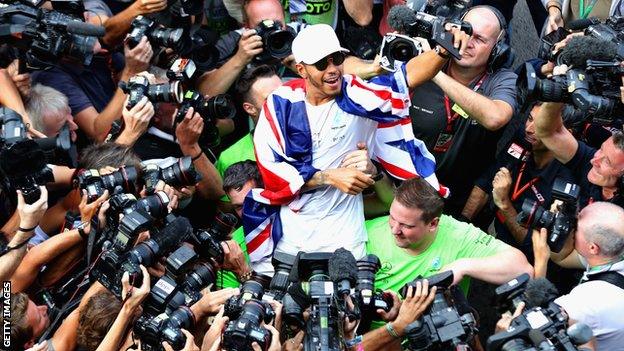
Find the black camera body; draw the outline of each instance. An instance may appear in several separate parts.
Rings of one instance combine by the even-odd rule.
[[[271,342],[272,336],[269,330],[261,326],[261,322],[270,323],[275,316],[273,309],[268,303],[251,297],[250,299],[245,301],[241,308],[238,316],[229,323],[224,332],[223,337],[223,345],[224,349],[232,351],[253,351],[252,343],[256,342],[260,346],[262,350],[267,350]]]
[[[181,122],[185,117],[190,107],[192,107],[194,111],[200,114],[204,121],[204,127],[201,135],[199,141],[200,146],[208,148],[217,147],[220,143],[221,139],[216,124],[216,119],[230,119],[234,117],[236,113],[236,108],[229,95],[221,94],[205,99],[200,93],[190,90],[185,92],[183,99],[175,119],[175,125]]]
[[[179,350],[183,349],[186,342],[186,338],[181,329],[191,330],[195,325],[195,317],[189,307],[185,306],[181,306],[170,314],[161,314],[155,317],[147,315],[143,315],[138,318],[133,327],[134,335],[141,335],[141,348],[147,351],[164,350],[161,343],[168,342],[174,350]]]
[[[162,47],[169,48],[178,51],[182,50],[186,44],[185,38],[186,38],[184,29],[180,28],[172,29],[160,27],[157,22],[141,15],[138,16],[132,21],[130,30],[126,40],[129,47],[132,48],[136,47],[145,35],[154,49]]]
[[[528,283],[531,278],[528,274],[525,273],[502,285],[498,286],[495,290],[495,294],[497,298],[497,309],[499,313],[512,312],[516,309],[521,302],[524,302],[524,292]]]
[[[48,10],[29,4],[17,3],[0,8],[0,25],[6,29],[0,37],[6,42],[19,49],[24,63],[19,71],[46,69],[57,64],[61,58],[69,58],[86,65],[90,64],[94,53],[93,51],[98,37],[105,36],[104,28],[85,23],[73,16],[54,10]]]
[[[182,102],[182,88],[179,81],[174,81],[169,83],[155,84],[150,84],[147,78],[143,76],[134,76],[127,81],[129,82],[120,82],[119,85],[123,92],[129,95],[128,102],[126,108],[129,110],[139,103],[142,98],[146,97],[153,103],[163,102],[178,103]]]
[[[101,175],[98,170],[92,169],[83,169],[79,171],[74,180],[74,185],[82,190],[86,190],[88,202],[92,202],[103,195],[104,191],[108,190],[109,194],[124,193],[135,193],[137,189],[136,183],[138,175],[135,166],[122,167],[115,171],[105,175]]]
[[[220,243],[230,239],[230,235],[235,228],[238,222],[237,218],[233,214],[220,212],[208,228],[196,230],[192,237],[192,242],[194,245],[196,250],[201,257],[213,259],[219,263],[223,263],[224,257],[224,253]]]
[[[291,46],[296,34],[287,27],[287,29],[282,29],[283,24],[279,21],[268,19],[261,21],[255,29],[257,34],[261,37],[263,45],[263,52],[253,58],[256,63],[268,63],[276,59],[281,60],[287,57],[292,53]]]
[[[568,182],[558,177],[554,182],[552,192],[553,199],[554,211],[547,211],[536,202],[528,199],[523,202],[522,209],[517,218],[518,223],[526,227],[539,228],[546,228],[549,234],[547,242],[550,248],[553,252],[558,252],[562,249],[569,234],[576,229],[578,206],[578,200],[580,192],[580,186]]]
[[[196,185],[201,180],[201,176],[195,169],[191,157],[189,156],[179,158],[176,162],[169,166],[161,169],[158,165],[152,164],[144,164],[142,168],[142,178],[145,185],[146,191],[149,194],[153,193],[159,180],[162,180],[164,183],[173,187],[180,187]]]
[[[461,313],[454,304],[449,304],[446,293],[451,287],[453,280],[453,271],[446,271],[427,278],[430,288],[434,286],[437,287],[436,293],[432,304],[421,318],[410,324],[405,329],[406,337],[411,350],[443,350],[454,349],[471,341],[477,332],[475,318],[472,312]],[[414,286],[418,281],[422,282],[425,278],[419,278],[405,285],[401,290],[401,294],[405,297],[408,286]],[[461,294],[457,289],[455,292]]]
[[[77,158],[75,145],[72,144],[69,128],[65,125],[57,137],[52,138],[28,139],[26,133],[26,128],[20,115],[11,109],[4,107],[0,107],[1,139],[2,147],[0,151],[0,168],[4,176],[5,187],[10,193],[17,189],[21,190],[27,203],[32,204],[41,196],[39,186],[54,181],[52,171],[46,164],[63,164],[74,168]]]

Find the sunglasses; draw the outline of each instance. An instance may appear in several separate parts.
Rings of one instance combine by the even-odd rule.
[[[337,66],[342,64],[345,60],[345,54],[341,52],[334,52],[313,64],[317,70],[322,71],[323,71],[328,68],[329,63],[330,58],[332,62],[332,63]]]

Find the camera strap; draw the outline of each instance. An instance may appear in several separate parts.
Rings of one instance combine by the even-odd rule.
[[[588,281],[604,281],[616,286],[624,290],[624,276],[614,271],[608,271],[592,274],[587,277]]]
[[[530,187],[532,188],[540,205],[543,204],[543,198],[539,192],[533,185],[539,180],[539,177],[535,177],[521,187],[520,186],[520,182],[522,178],[524,172],[526,168],[526,162],[522,162],[521,168],[515,183],[514,190],[511,197],[511,201],[514,202]]]
[[[434,152],[446,152],[452,144],[453,140],[455,121],[459,118],[460,114],[464,119],[469,117],[458,104],[454,104],[451,108],[450,99],[447,94],[444,94],[444,102],[447,122],[445,130],[439,134],[434,147]],[[476,84],[472,88],[475,92],[479,90],[487,76],[487,71],[478,80]],[[455,113],[450,113],[452,109]]]

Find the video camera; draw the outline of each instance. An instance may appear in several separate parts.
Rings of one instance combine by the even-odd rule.
[[[457,8],[465,8],[466,1],[449,1],[425,6],[425,12],[414,11],[406,6],[395,6],[389,11],[388,19],[389,25],[400,33],[388,33],[383,39],[380,50],[381,66],[388,71],[397,71],[396,61],[406,62],[423,52],[422,45],[414,37],[427,39],[431,47],[439,45],[448,51],[454,58],[461,59],[459,52],[454,46],[452,34],[444,30],[447,24],[457,27],[468,34],[472,35],[472,25],[460,19],[459,15],[455,14]]]
[[[549,234],[547,241],[550,248],[553,252],[558,252],[562,249],[569,234],[576,228],[578,207],[578,200],[580,192],[580,187],[575,184],[567,182],[560,178],[556,178],[553,185],[552,194],[554,200],[550,211],[545,210],[542,206],[533,200],[527,199],[523,202],[521,211],[517,217],[517,222],[523,226],[530,228],[546,228]]]
[[[530,280],[528,275],[524,274],[497,288],[496,293],[500,301],[501,306],[508,311],[514,310],[520,302],[526,302],[526,307],[521,315],[513,319],[508,330],[491,336],[487,340],[487,351],[534,350],[556,350],[569,351],[578,350],[576,346],[586,343],[592,338],[591,330],[585,325],[578,323],[567,329],[568,316],[563,309],[552,301],[559,295],[556,289],[546,278]]]
[[[202,179],[200,174],[195,169],[191,157],[180,157],[177,161],[168,167],[162,168],[155,164],[142,164],[142,175],[141,177],[145,185],[146,192],[151,195],[155,190],[157,183],[162,180],[166,184],[175,187],[192,186],[198,183]]]
[[[406,338],[411,350],[445,350],[458,348],[469,343],[477,333],[476,320],[472,312],[463,306],[465,298],[461,292],[455,287],[451,287],[453,280],[453,271],[447,271],[426,278],[430,287],[437,287],[434,299],[431,305],[423,316],[410,324],[405,328]],[[418,278],[404,286],[401,290],[401,294],[405,296],[409,286],[415,286],[418,281],[422,282],[425,278]]]
[[[71,140],[71,133],[66,123],[57,136],[52,138],[30,139],[26,135],[27,130],[20,115],[11,109],[4,107],[0,107],[1,138],[0,161],[0,169],[4,176],[4,186],[10,193],[17,189],[21,190],[27,204],[32,204],[41,196],[39,186],[54,181],[52,170],[46,164],[66,165],[70,167],[75,167],[77,162],[77,151]]]
[[[175,117],[174,126],[183,121],[188,110],[192,107],[194,111],[200,114],[204,121],[204,127],[201,135],[199,141],[200,146],[207,148],[217,147],[220,143],[221,139],[216,124],[216,119],[230,119],[234,117],[236,113],[236,108],[230,97],[224,94],[220,94],[206,99],[199,93],[195,91],[189,90],[183,96],[179,110]]]
[[[9,5],[0,4],[0,37],[2,41],[19,49],[22,57],[20,72],[26,70],[41,70],[46,69],[56,64],[61,58],[70,58],[86,65],[90,64],[98,37],[104,36],[105,32],[103,27],[95,26],[84,22],[82,18],[77,18],[58,11],[39,8],[32,4],[17,3]]]

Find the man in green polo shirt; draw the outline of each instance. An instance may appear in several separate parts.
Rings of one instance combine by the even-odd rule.
[[[408,282],[420,275],[426,277],[448,270],[453,270],[455,277],[454,282],[467,290],[468,282],[465,277],[474,277],[493,284],[502,284],[523,273],[533,274],[532,267],[520,251],[485,233],[470,224],[459,221],[450,216],[442,215],[443,201],[433,188],[424,180],[415,178],[405,181],[396,191],[395,198],[391,205],[389,216],[368,221],[366,225],[368,233],[367,252],[377,255],[380,259],[382,266],[376,277],[376,288],[397,291]]]

